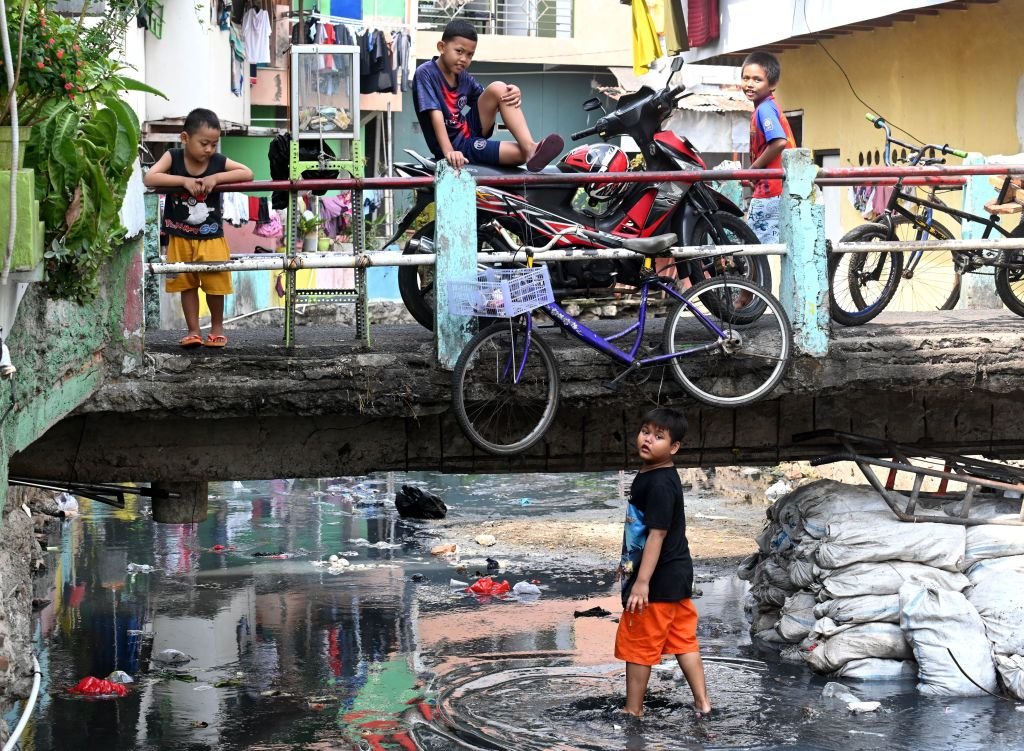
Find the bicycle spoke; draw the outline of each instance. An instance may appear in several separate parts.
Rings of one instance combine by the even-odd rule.
[[[549,348],[539,338],[505,324],[498,324],[478,333],[460,356],[453,377],[453,404],[460,426],[475,445],[489,452],[502,455],[517,453],[527,448],[541,438],[554,417],[558,398],[557,370]]]
[[[724,277],[705,282],[691,289],[686,296],[700,315],[724,333],[722,338],[685,306],[680,306],[670,316],[665,328],[665,351],[684,353],[695,345],[709,348],[683,355],[671,361],[673,374],[683,387],[700,401],[719,406],[739,406],[766,397],[782,377],[790,359],[791,337],[788,320],[778,301],[757,285]],[[730,321],[735,317],[733,305],[736,300],[756,302],[765,312],[755,320],[745,323]]]

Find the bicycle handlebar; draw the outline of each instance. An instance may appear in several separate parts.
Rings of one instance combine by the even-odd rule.
[[[922,153],[929,150],[938,150],[940,153],[953,155],[962,158],[966,158],[969,154],[964,150],[951,147],[947,144],[929,144],[918,146],[900,140],[892,137],[891,130],[888,123],[885,119],[870,112],[866,112],[864,117],[877,128],[885,130],[886,136],[886,140],[891,143],[910,149],[914,152],[918,153]]]

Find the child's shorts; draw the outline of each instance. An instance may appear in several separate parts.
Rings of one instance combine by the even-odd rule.
[[[747,222],[758,238],[761,244],[779,243],[779,229],[781,196],[766,198],[752,198],[749,206]]]
[[[225,238],[193,239],[170,235],[167,247],[167,262],[226,261],[230,260],[230,251]],[[201,288],[207,295],[227,295],[233,292],[231,272],[187,272],[174,275],[169,275],[165,281],[165,292],[172,293]]]
[[[651,602],[639,613],[623,612],[618,625],[615,646],[615,657],[620,660],[636,664],[652,666],[660,663],[662,655],[668,654],[675,655],[700,651],[696,633],[698,614],[690,598],[675,602]]]
[[[452,145],[465,155],[471,164],[480,164],[492,166],[499,166],[500,141],[490,140],[493,133],[493,126],[489,132],[484,133],[478,111],[474,105],[466,115],[467,122],[473,135],[462,139],[458,145]]]

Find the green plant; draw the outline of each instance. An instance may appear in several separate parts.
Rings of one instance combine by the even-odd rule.
[[[26,152],[26,166],[36,171],[36,197],[40,203],[40,216],[45,226],[47,289],[52,296],[83,302],[95,297],[98,271],[125,234],[118,215],[138,153],[140,126],[134,111],[120,98],[123,91],[143,91],[162,96],[159,91],[123,75],[123,66],[115,61],[128,25],[137,11],[137,0],[110,0],[104,15],[95,24],[85,25],[85,9],[77,19],[54,13],[54,0],[9,0],[8,23],[18,60],[13,91],[6,85],[6,75],[0,76],[0,97],[17,99],[20,124],[33,126],[33,135]],[[6,107],[2,117],[9,119],[10,110]]]
[[[298,235],[303,236],[317,232],[324,223],[323,219],[309,210],[305,210],[299,216],[296,227]]]

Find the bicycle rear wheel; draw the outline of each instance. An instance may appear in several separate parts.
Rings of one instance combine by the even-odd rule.
[[[902,253],[882,252],[864,253],[832,253],[828,260],[828,278],[831,318],[842,325],[851,326],[867,323],[883,311],[893,297],[900,282],[903,266]],[[841,238],[840,243],[851,242],[859,243],[880,242],[891,240],[887,226],[872,223],[856,227]]]
[[[708,349],[670,360],[672,374],[684,389],[700,402],[718,407],[739,407],[762,399],[773,390],[783,377],[791,359],[792,335],[788,318],[779,301],[761,287],[747,280],[727,276],[704,281],[688,290],[684,295],[694,310],[682,302],[670,313],[664,328],[664,348],[667,353],[681,353],[712,344]],[[754,301],[765,313],[751,322],[734,306]],[[714,324],[725,335],[721,338],[708,324]]]
[[[887,307],[902,311],[920,311],[949,310],[955,307],[960,297],[962,274],[958,271],[954,252],[949,250],[924,250],[920,254],[910,253],[903,254],[904,262],[899,283]],[[905,218],[899,218],[894,224],[893,231],[895,240],[953,240],[953,234],[939,222],[931,222],[926,230],[918,228]]]
[[[513,321],[509,321],[488,327],[475,335],[459,356],[453,375],[452,401],[456,419],[468,439],[479,448],[494,455],[512,455],[524,451],[540,440],[553,422],[559,401],[560,385],[556,362],[548,344]]]
[[[1009,310],[1019,316],[1024,317],[1024,251],[1019,250],[1003,251],[1000,261],[1000,266],[995,269],[995,286],[1000,298]],[[1010,234],[1011,238],[1018,239],[1024,236],[1024,220]]]

